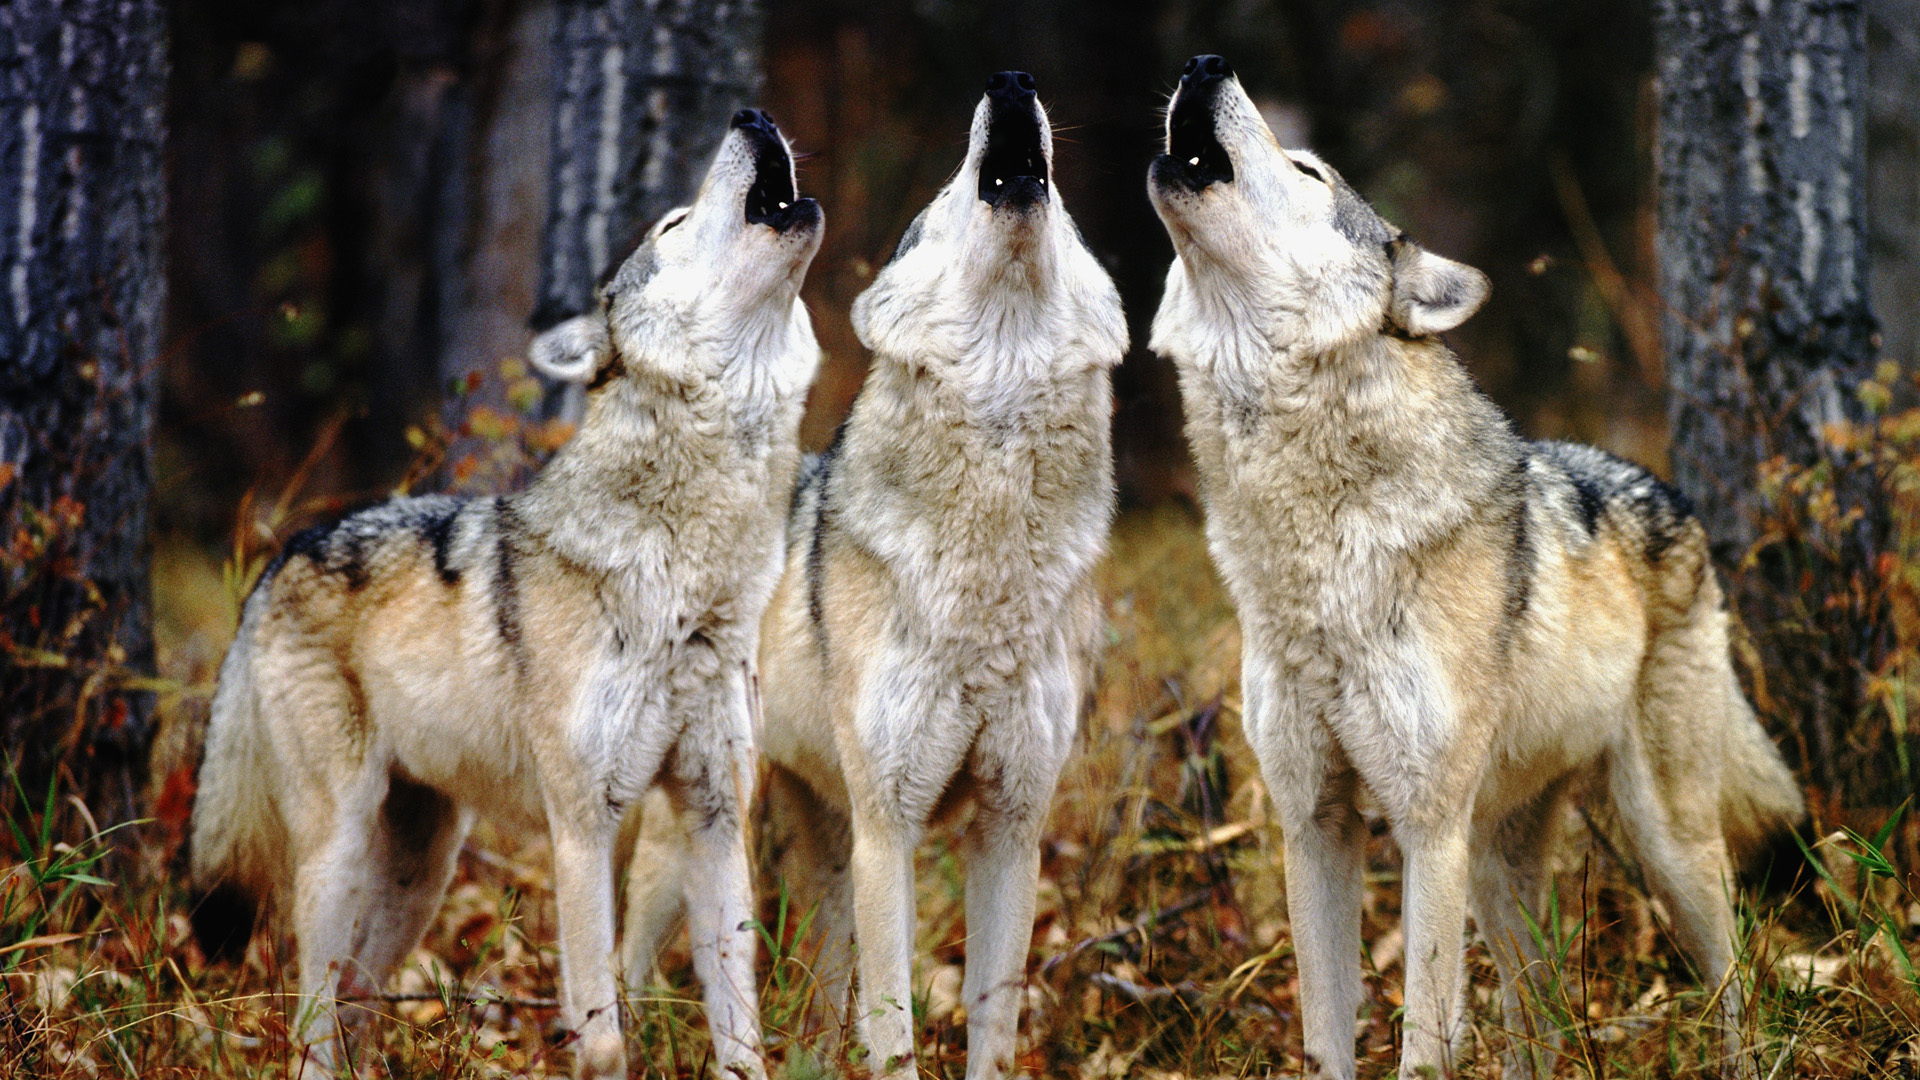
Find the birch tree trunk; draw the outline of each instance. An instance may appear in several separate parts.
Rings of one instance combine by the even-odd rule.
[[[1869,420],[1855,390],[1872,375],[1878,343],[1869,304],[1865,172],[1865,13],[1860,0],[1657,0],[1659,238],[1674,479],[1695,503],[1724,569],[1737,570],[1760,537],[1763,516],[1762,463],[1778,455],[1788,466],[1831,466],[1838,505],[1862,513],[1833,543],[1839,554],[1828,580],[1810,581],[1808,567],[1775,545],[1757,571],[1733,574],[1735,598],[1787,709],[1801,720],[1805,753],[1820,780],[1831,788],[1851,771],[1838,720],[1863,715],[1862,675],[1877,665],[1874,612],[1818,604],[1819,596],[1856,593],[1872,573],[1886,516],[1872,472],[1851,466],[1829,434],[1838,426]]]
[[[0,656],[0,739],[31,793],[65,766],[79,782],[80,793],[100,820],[125,820],[137,812],[149,739],[150,695],[128,688],[127,679],[152,670],[148,506],[152,477],[152,425],[163,314],[165,17],[159,0],[44,0],[0,6],[0,349]]]
[[[760,45],[763,17],[758,0],[560,0],[556,15],[549,215],[543,247],[540,293],[531,322],[539,330],[591,309],[596,282],[655,218],[692,197],[734,111],[751,103],[760,83]]]

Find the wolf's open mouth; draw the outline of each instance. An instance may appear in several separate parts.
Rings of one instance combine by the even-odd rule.
[[[1200,84],[1183,86],[1174,101],[1170,117],[1166,156],[1173,176],[1197,192],[1215,182],[1230,182],[1235,178],[1232,161],[1216,135],[1214,113],[1221,82],[1211,81]]]
[[[757,110],[743,110],[735,116],[733,126],[745,134],[754,155],[755,177],[744,198],[744,217],[747,224],[764,224],[783,232],[802,218],[811,216],[812,200],[798,199],[793,179],[793,164],[784,143],[770,117]]]
[[[989,107],[987,145],[979,167],[978,197],[995,208],[1005,204],[1021,208],[1045,200],[1048,170],[1032,76],[1022,72],[1003,72],[991,77],[988,90]]]

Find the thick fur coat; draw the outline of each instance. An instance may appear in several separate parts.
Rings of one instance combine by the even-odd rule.
[[[819,355],[798,287],[820,240],[819,208],[796,197],[786,143],[763,113],[737,115],[694,204],[665,218],[604,287],[604,310],[564,324],[535,343],[534,363],[549,374],[591,383],[583,425],[525,491],[492,499],[401,498],[295,537],[254,589],[220,674],[192,826],[193,882],[229,901],[200,909],[209,938],[246,936],[207,917],[268,901],[289,918],[298,940],[302,1038],[324,1067],[335,1058],[334,1001],[378,990],[435,912],[476,811],[545,826],[553,840],[564,1010],[580,1076],[625,1077],[614,950],[613,847],[623,814],[656,784],[689,812],[694,951],[720,1068],[762,1075],[744,822],[757,767],[751,716],[760,618],[780,575],[801,405]]]
[[[968,805],[966,906],[969,931],[964,988],[969,1028],[969,1078],[994,1077],[1011,1070],[1038,871],[1040,832],[1075,735],[1098,613],[1091,571],[1102,554],[1113,508],[1110,371],[1127,347],[1118,295],[1061,206],[1051,176],[1051,135],[1027,74],[997,74],[975,114],[966,162],[903,236],[895,255],[853,307],[854,326],[874,356],[868,377],[833,447],[807,468],[791,514],[787,566],[763,627],[764,753],[772,766],[772,827],[784,847],[781,869],[801,912],[819,905],[821,998],[842,1016],[858,937],[858,1022],[876,1075],[912,1075],[913,852],[930,821]],[[629,911],[658,911],[662,898],[644,885]],[[653,940],[629,949],[630,969],[648,962]],[[661,927],[669,920],[642,915],[634,925]]]
[[[1594,786],[1615,804],[1631,846],[1709,984],[1728,978],[1734,949],[1728,838],[1744,844],[1801,816],[1801,794],[1741,694],[1730,661],[1725,607],[1702,530],[1681,495],[1641,468],[1586,447],[1521,439],[1436,335],[1467,319],[1486,295],[1483,275],[1413,245],[1310,152],[1282,150],[1220,57],[1194,58],[1169,110],[1167,151],[1151,167],[1150,195],[1177,248],[1151,344],[1177,364],[1212,553],[1243,621],[1245,724],[1284,832],[1287,894],[1299,964],[1307,1055],[1325,1076],[1354,1075],[1353,1019],[1363,993],[1358,955],[1364,831],[1356,802],[1364,786],[1384,809],[1406,858],[1403,904],[1408,956],[1402,1077],[1452,1071],[1461,1027],[1464,926],[1469,900],[1502,972],[1510,1039],[1508,1077],[1552,1070],[1552,1028],[1526,1009],[1541,958],[1520,907],[1542,912],[1555,825],[1570,794]],[[1719,996],[1733,1054],[1741,989],[1731,985]]]

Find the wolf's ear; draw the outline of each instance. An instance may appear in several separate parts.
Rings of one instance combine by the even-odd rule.
[[[600,310],[559,323],[538,335],[532,343],[529,360],[536,370],[558,381],[585,384],[591,382],[612,354],[606,314]]]
[[[1460,325],[1481,306],[1489,293],[1489,278],[1476,269],[1432,253],[1408,241],[1398,240],[1392,243],[1393,280],[1389,319],[1409,336],[1419,337],[1446,331]]]

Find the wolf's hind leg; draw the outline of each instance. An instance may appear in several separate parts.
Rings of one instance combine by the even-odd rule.
[[[311,778],[289,793],[290,833],[298,854],[294,872],[293,919],[299,959],[299,1000],[293,1022],[296,1043],[302,1046],[316,1075],[326,1075],[343,1049],[342,1019],[354,1030],[363,1028],[368,1015],[364,1006],[344,1002],[376,990],[358,963],[372,921],[383,917],[383,895],[368,863],[384,788],[381,777],[365,777],[336,791],[321,791]]]
[[[1544,925],[1554,830],[1565,801],[1567,784],[1562,780],[1490,827],[1488,836],[1476,837],[1472,875],[1473,905],[1479,932],[1488,944],[1501,976],[1507,1048],[1503,1058],[1503,1076],[1510,1078],[1551,1076],[1557,1059],[1561,1033],[1545,1012],[1552,1004],[1548,999],[1557,989],[1532,928]]]
[[[812,982],[800,1037],[830,1061],[837,1061],[845,1032],[850,1028],[853,1007],[850,997],[854,957],[854,931],[851,871],[852,835],[848,814],[823,800],[798,776],[775,764],[768,772],[766,793],[769,836],[775,850],[775,871],[788,893],[788,927],[790,931],[811,914],[807,937],[794,941],[794,955],[807,966]]]
[[[1734,925],[1729,892],[1734,887],[1731,866],[1720,830],[1717,784],[1701,783],[1701,795],[1667,800],[1657,789],[1656,769],[1641,754],[1632,750],[1616,754],[1610,777],[1611,795],[1651,888],[1671,912],[1678,941],[1698,968],[1706,992],[1718,995],[1718,1012],[1730,1068],[1742,1076],[1753,1068],[1741,1050],[1740,1029],[1744,990],[1733,973]]]
[[[682,738],[675,786],[682,800],[681,817],[687,824],[684,887],[694,968],[701,982],[718,1074],[745,1080],[760,1080],[765,1074],[755,963],[759,943],[753,925],[756,913],[746,837],[758,758],[742,684],[731,697],[729,716],[738,722],[709,745],[692,745],[691,738]]]
[[[437,911],[456,867],[458,855],[475,815],[431,788],[398,776],[391,778],[369,851],[369,877],[379,899],[371,910],[357,959],[360,970],[373,989],[381,988],[416,945]]]
[[[622,946],[622,968],[629,993],[640,993],[649,983],[659,954],[668,938],[678,930],[687,915],[683,888],[687,859],[685,826],[665,789],[656,785],[643,800],[642,816],[629,864]]]
[[[1734,972],[1734,922],[1730,894],[1735,885],[1721,822],[1721,774],[1728,679],[1723,670],[1694,670],[1685,650],[1676,651],[1671,641],[1656,646],[1643,677],[1640,721],[1609,757],[1609,793],[1649,885],[1670,911],[1677,939],[1699,970],[1705,991],[1716,996],[1726,1058],[1723,1067],[1729,1074],[1749,1075],[1755,1066],[1742,1049],[1740,1029],[1744,992]]]

